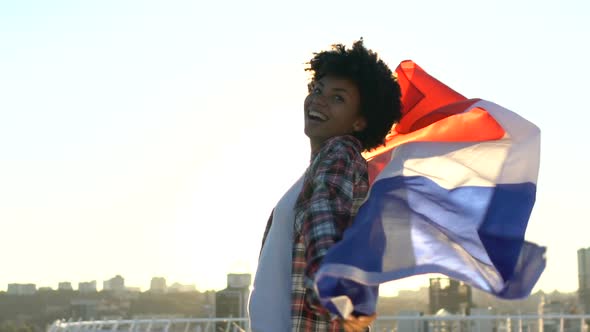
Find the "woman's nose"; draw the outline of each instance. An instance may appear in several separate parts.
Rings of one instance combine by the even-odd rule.
[[[311,96],[311,103],[314,105],[320,106],[324,106],[327,105],[327,98],[322,94],[315,94]]]

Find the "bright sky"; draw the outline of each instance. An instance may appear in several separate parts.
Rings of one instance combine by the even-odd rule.
[[[375,49],[393,69],[404,59],[413,59],[426,70],[466,96],[485,98],[513,110],[537,124],[542,129],[542,160],[537,199],[526,239],[548,246],[548,265],[536,289],[570,291],[578,289],[576,249],[590,246],[590,205],[585,197],[590,186],[590,158],[585,151],[590,117],[586,100],[590,70],[590,3],[582,0],[548,1],[298,1],[116,1],[2,1],[0,10],[0,291],[13,282],[55,287],[59,281],[102,281],[121,273],[127,285],[148,288],[152,276],[165,276],[169,282],[193,283],[201,290],[225,288],[227,272],[254,272],[265,222],[273,206],[308,164],[309,146],[302,127],[302,105],[306,92],[307,75],[302,69],[313,53],[339,41],[348,45],[362,36],[367,47]],[[416,278],[385,285],[382,294],[393,294],[397,289],[418,287],[426,278]]]

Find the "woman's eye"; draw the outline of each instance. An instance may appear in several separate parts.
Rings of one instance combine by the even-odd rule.
[[[343,102],[344,100],[340,95],[336,95],[333,97],[335,101],[339,102]]]
[[[313,88],[312,91],[313,94],[320,94],[321,92],[322,91],[318,88]]]

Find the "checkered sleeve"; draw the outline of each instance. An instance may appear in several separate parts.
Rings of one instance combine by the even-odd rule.
[[[329,152],[317,167],[311,183],[311,192],[309,207],[305,213],[302,234],[306,250],[305,256],[306,264],[304,278],[308,305],[321,314],[328,314],[327,310],[320,306],[317,295],[313,289],[314,276],[329,248],[341,239],[345,229],[351,225],[355,213],[354,208],[353,186],[356,172],[358,172],[358,167],[355,162],[354,150],[342,145],[337,149]]]

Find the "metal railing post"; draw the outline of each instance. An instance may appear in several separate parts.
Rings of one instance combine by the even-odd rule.
[[[82,326],[82,322],[81,318],[79,318],[77,324],[76,323],[77,327],[76,325],[77,328],[73,331],[80,332],[81,332]]]
[[[58,324],[61,321],[57,320],[48,328],[48,332],[57,332]]]
[[[147,327],[147,331],[145,332],[151,332],[152,327],[154,319],[152,318],[149,322]]]
[[[169,332],[172,322],[172,320],[168,320],[168,321],[164,329],[164,332]]]

